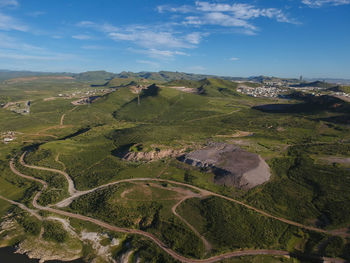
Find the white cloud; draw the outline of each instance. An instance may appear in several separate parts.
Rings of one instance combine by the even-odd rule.
[[[91,50],[100,50],[105,49],[105,47],[97,45],[86,45],[81,47],[82,49]]]
[[[40,11],[34,11],[36,12],[32,12],[28,13],[29,16],[34,17],[38,17],[46,14],[46,12]]]
[[[302,0],[302,3],[309,6],[309,7],[316,8],[321,7],[325,5],[329,5],[336,6],[350,4],[350,0]]]
[[[156,62],[147,60],[137,60],[136,62],[141,64],[145,64],[150,66],[154,68],[159,68],[160,66],[160,64]]]
[[[202,25],[213,25],[225,27],[235,27],[245,29],[240,32],[251,35],[255,33],[258,29],[252,22],[252,20],[261,17],[273,19],[279,22],[292,23],[298,24],[295,20],[289,18],[281,9],[273,8],[258,8],[253,5],[244,3],[235,3],[231,4],[221,3],[212,3],[204,1],[196,1],[194,6],[191,7],[187,6],[174,7],[166,6],[159,6],[157,11],[161,12],[188,13],[183,19],[183,24],[190,25],[198,27]],[[344,1],[350,1],[350,0],[341,0]],[[306,1],[310,0],[303,0]]]
[[[129,48],[128,50],[132,52],[146,55],[149,57],[159,59],[170,59],[176,56],[177,55],[186,56],[190,56],[186,53],[181,51],[175,50],[165,50],[150,48],[152,49],[137,49]]]
[[[196,32],[192,32],[194,33],[190,33],[185,36],[185,38],[189,43],[197,45],[198,44],[199,44],[203,37],[209,35],[205,33]]]
[[[0,7],[11,6],[11,7],[15,7],[19,6],[19,5],[18,1],[14,0],[0,0]]]
[[[232,57],[228,60],[233,61],[238,61],[240,59],[236,57]]]
[[[24,42],[20,39],[15,38],[9,36],[5,33],[0,32],[0,58],[7,59],[16,60],[39,61],[50,61],[48,60],[62,61],[72,59],[77,57],[75,55],[62,53],[51,52],[45,48],[37,46],[32,45]]]
[[[134,43],[139,46],[150,48],[190,48],[194,47],[193,42],[195,40],[198,45],[200,38],[195,39],[195,36],[190,37],[190,40],[187,35],[184,37],[178,36],[171,32],[160,31],[160,32],[149,29],[139,28],[135,27],[135,28],[128,29],[120,32],[115,32],[109,33],[109,37],[114,40],[119,41],[130,41]]]
[[[109,38],[115,41],[131,42],[134,46],[138,46],[144,49],[127,48],[127,50],[145,55],[148,57],[159,59],[171,59],[179,55],[189,55],[181,50],[188,49],[195,48],[206,34],[198,32],[194,32],[186,34],[180,31],[174,31],[174,24],[167,23],[155,25],[132,25],[124,27],[116,27],[110,24],[100,24],[90,21],[81,21],[76,26],[88,28],[104,33]],[[75,35],[74,38],[85,39],[85,35]],[[85,49],[96,49],[93,47],[85,46]]]
[[[92,37],[88,35],[83,34],[79,34],[77,35],[73,35],[72,37],[73,39],[82,40],[87,40],[92,39]]]
[[[16,19],[10,16],[0,13],[0,30],[11,31],[11,30],[22,31],[28,31],[28,27],[20,22]]]
[[[102,32],[107,33],[113,32],[118,30],[118,28],[108,23],[99,24],[91,21],[81,21],[76,25],[80,27],[91,28],[98,31]]]
[[[284,13],[280,9],[272,8],[256,8],[255,6],[248,4],[235,3],[231,5],[229,4],[210,3],[206,2],[197,1],[196,4],[198,10],[205,12],[222,12],[229,13],[233,17],[237,19],[247,20],[260,17],[267,17],[271,19],[275,19],[280,22],[291,22]]]
[[[9,53],[8,51],[4,51],[0,50],[0,58],[18,60],[36,60],[51,61],[53,60],[58,61],[62,60],[71,59],[73,58],[73,56],[68,54],[61,54],[41,55],[30,55],[19,53],[12,53],[14,52]]]
[[[0,48],[5,49],[12,50],[16,50],[24,52],[40,52],[44,51],[44,49],[40,47],[28,44],[18,40],[3,33],[0,33],[0,40],[1,38],[0,44]]]
[[[170,12],[187,13],[193,11],[193,7],[186,5],[185,5],[178,7],[174,7],[170,5],[161,5],[156,7],[159,13]]]
[[[256,27],[245,20],[220,12],[210,12],[205,14],[201,17],[187,17],[185,23],[189,24],[202,25],[216,25],[228,27],[241,27],[252,30],[256,30],[257,28]]]

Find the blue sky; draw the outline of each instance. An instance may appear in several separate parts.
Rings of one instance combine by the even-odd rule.
[[[350,78],[350,0],[217,0],[189,1],[131,0],[127,1],[107,0],[0,0],[0,69],[46,71],[59,71],[80,72],[90,70],[105,70],[114,72],[127,71],[154,71],[165,70],[235,76],[270,75],[285,77],[321,77]]]

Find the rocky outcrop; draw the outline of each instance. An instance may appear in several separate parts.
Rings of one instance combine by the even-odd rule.
[[[39,263],[51,260],[71,261],[81,258],[81,248],[79,249],[70,248],[67,244],[63,244],[59,246],[55,243],[45,241],[41,239],[37,239],[33,240],[31,239],[27,239],[17,245],[16,253],[22,254],[26,254],[29,258],[34,259],[40,259]]]
[[[161,159],[168,157],[176,157],[180,155],[183,151],[182,150],[164,149],[166,150],[157,150],[146,152],[128,152],[122,157],[124,160],[131,161],[153,161]]]
[[[269,167],[263,159],[259,155],[248,152],[235,145],[223,143],[212,143],[204,148],[184,155],[179,158],[182,161],[190,165],[203,168],[210,169],[215,174],[214,181],[216,184],[235,187],[245,189],[249,189],[268,181],[270,177],[270,171]]]

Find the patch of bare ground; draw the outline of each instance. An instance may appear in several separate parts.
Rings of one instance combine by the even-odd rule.
[[[55,158],[55,161],[60,164],[62,165],[63,169],[64,172],[66,169],[66,168],[65,164],[61,161],[59,159],[60,154],[58,153]]]
[[[172,213],[185,223],[194,233],[195,235],[201,239],[205,247],[206,251],[210,251],[212,250],[212,246],[210,242],[202,235],[199,233],[197,229],[193,226],[186,220],[180,215],[176,212],[176,208],[182,203],[186,200],[190,198],[197,197],[194,195],[188,195],[183,198],[172,207]]]
[[[183,156],[179,159],[190,165],[210,169],[215,174],[214,181],[216,184],[228,186],[234,186],[238,188],[248,189],[252,188],[269,180],[270,176],[270,171],[268,166],[265,161],[257,154],[248,152],[235,145],[223,143],[211,143],[206,147]]]
[[[44,98],[43,101],[50,101],[58,99],[57,97],[47,97],[49,98]]]
[[[241,140],[233,139],[234,140],[229,140],[228,143],[230,143],[243,146],[248,146],[252,144],[250,142],[245,140]]]
[[[40,238],[27,238],[23,242],[19,243],[17,248],[16,253],[22,254],[26,254],[29,258],[36,259],[40,259],[40,263],[51,260],[72,261],[81,258],[81,249],[76,249],[72,248],[67,244],[60,244],[58,249],[57,247],[57,243],[46,241]],[[35,246],[32,245],[35,244]]]
[[[115,262],[113,259],[112,253],[112,249],[120,244],[120,240],[118,239],[113,238],[110,243],[111,244],[105,245],[101,245],[101,241],[105,239],[110,239],[110,238],[107,234],[103,234],[95,232],[88,232],[84,230],[81,234],[80,237],[82,241],[90,243],[92,247],[96,253],[97,257],[103,260],[103,262],[107,261],[108,262]],[[92,262],[101,262],[99,261],[95,260]]]
[[[183,86],[179,87],[181,86],[174,86],[170,87],[167,88],[169,88],[178,90],[183,92],[190,93],[198,93],[198,89],[185,87]]]
[[[131,256],[134,252],[133,250],[127,250],[127,251],[121,254],[118,259],[118,262],[122,263],[126,263],[130,262],[129,260]]]
[[[57,214],[66,217],[78,219],[98,225],[112,231],[121,233],[141,235],[150,239],[164,251],[175,259],[187,263],[212,263],[233,257],[238,257],[252,255],[270,255],[289,256],[289,251],[259,249],[241,250],[235,251],[205,259],[197,259],[187,258],[177,253],[168,247],[160,240],[152,234],[141,230],[135,229],[123,228],[111,225],[107,223],[94,218],[61,210],[50,207],[44,207],[39,205],[37,201],[43,191],[47,189],[48,185],[45,181],[23,174],[16,169],[14,165],[14,158],[10,162],[10,167],[13,173],[23,178],[40,183],[42,186],[41,190],[36,193],[31,204],[37,209]],[[127,182],[132,182],[149,181],[166,183],[194,190],[195,194],[199,196],[216,196],[229,201],[240,205],[267,217],[278,220],[285,223],[313,231],[339,236],[348,237],[349,233],[342,230],[337,230],[337,233],[315,227],[309,226],[283,218],[272,215],[264,211],[244,203],[238,200],[191,185],[184,183],[166,179],[150,178],[131,178],[129,179],[124,179],[106,184],[87,191],[82,192],[75,196],[72,196],[66,199],[70,201],[84,194],[90,193],[109,186]],[[34,169],[41,169],[38,167],[30,167]],[[23,158],[24,154],[20,157]]]
[[[131,161],[154,161],[169,157],[176,157],[180,155],[184,152],[185,149],[176,150],[172,149],[164,149],[162,150],[157,150],[146,152],[127,152],[123,157],[124,160]]]
[[[241,181],[242,186],[240,187],[245,188],[252,188],[265,182],[269,180],[270,176],[270,169],[268,165],[265,161],[264,159],[259,156],[259,160],[260,160],[258,167],[255,168],[243,174],[242,179],[242,181],[246,181],[246,185],[244,185]]]
[[[340,99],[346,102],[350,102],[350,97],[344,96],[333,96]]]
[[[215,137],[227,138],[231,138],[244,137],[251,136],[255,133],[251,132],[245,131],[236,131],[235,133],[227,135],[216,135]]]

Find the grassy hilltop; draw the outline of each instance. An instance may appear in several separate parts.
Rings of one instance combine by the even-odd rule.
[[[335,161],[334,157],[344,160],[350,155],[350,103],[324,96],[311,98],[301,95],[289,100],[274,98],[252,98],[237,92],[238,84],[227,79],[192,77],[173,73],[161,72],[147,76],[125,72],[118,75],[105,72],[97,74],[76,75],[74,80],[38,80],[22,83],[0,83],[0,99],[4,103],[31,100],[30,114],[22,115],[0,107],[0,133],[14,131],[16,139],[8,144],[0,143],[0,195],[32,207],[31,201],[39,188],[37,184],[14,175],[9,168],[9,159],[16,157],[16,167],[25,174],[48,181],[48,188],[38,200],[41,205],[53,204],[68,196],[67,182],[63,176],[51,172],[34,170],[20,165],[18,157],[24,150],[30,149],[25,161],[30,164],[64,170],[71,176],[77,190],[86,190],[114,181],[131,178],[159,178],[182,182],[237,199],[273,215],[327,230],[345,229],[350,227],[350,164]],[[65,210],[97,218],[116,226],[142,230],[153,234],[176,252],[191,258],[204,258],[239,249],[278,249],[292,252],[295,258],[290,259],[266,256],[253,256],[228,260],[224,262],[294,262],[306,255],[349,258],[350,239],[321,234],[283,223],[218,197],[190,198],[177,207],[177,213],[197,230],[199,235],[170,211],[188,189],[173,184],[148,182],[124,182],[82,196],[73,201]],[[169,155],[151,161],[135,158],[127,161],[122,158],[125,151],[136,156],[166,152],[189,152],[215,141],[237,144],[246,150],[260,155],[270,166],[272,175],[270,181],[248,191],[215,184],[212,171],[190,166]],[[86,261],[96,257],[106,261],[93,247],[70,233],[57,221],[41,221],[0,199],[0,215],[10,214],[19,230],[7,230],[1,234],[0,245],[13,245],[29,238],[43,240],[59,251],[64,251],[64,244],[73,244]],[[128,262],[136,262],[137,256],[146,262],[174,262],[172,258],[147,239],[133,235],[112,233],[76,219],[69,221],[77,233],[87,229],[91,232],[109,233],[102,243],[109,245],[114,237],[120,241],[112,250],[112,257],[116,259],[133,250]],[[58,93],[69,93],[97,88],[89,85],[97,79],[106,80],[97,89],[116,88],[114,92],[105,94],[90,104],[76,106],[70,103],[76,99],[58,97]],[[136,94],[132,88],[137,85],[152,86]],[[202,241],[203,236],[213,247],[208,251]],[[193,92],[184,92],[173,87],[188,87]],[[277,108],[269,104],[281,104]]]

